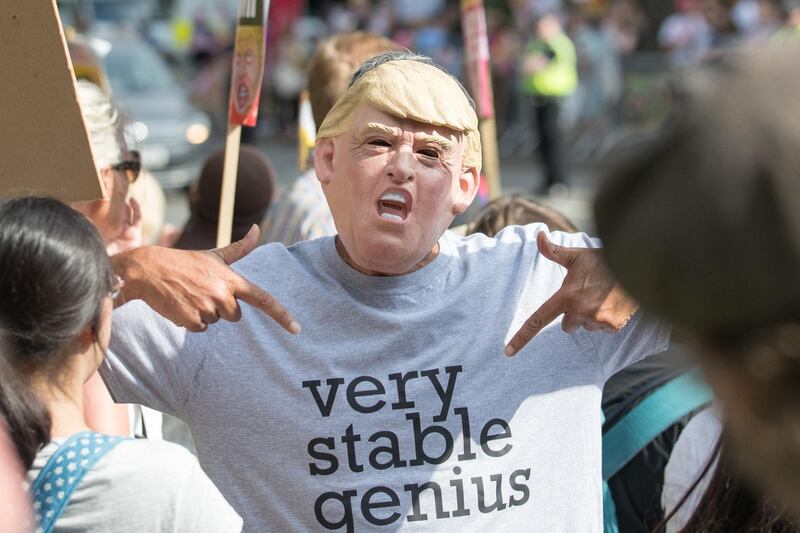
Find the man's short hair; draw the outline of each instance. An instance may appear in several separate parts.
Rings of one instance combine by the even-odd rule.
[[[313,117],[318,128],[321,125],[325,117],[341,94],[344,92],[353,73],[364,61],[382,52],[403,50],[402,46],[391,40],[373,33],[358,31],[338,34],[320,44],[310,61],[308,69],[308,88]]]

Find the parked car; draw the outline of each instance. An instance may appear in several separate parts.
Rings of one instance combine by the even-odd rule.
[[[101,54],[114,99],[120,109],[127,114],[130,124],[128,131],[134,139],[141,156],[143,165],[154,174],[165,189],[185,187],[198,176],[202,163],[207,155],[211,124],[208,115],[199,110],[189,102],[188,91],[182,87],[165,61],[156,50],[136,34],[124,33],[113,37],[101,38],[107,53]]]

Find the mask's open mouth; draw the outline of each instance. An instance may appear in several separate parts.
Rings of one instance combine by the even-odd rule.
[[[378,215],[383,219],[397,222],[401,222],[405,221],[409,214],[411,201],[409,193],[403,193],[394,191],[384,193],[378,201]]]
[[[239,109],[240,108],[244,107],[248,102],[250,98],[250,92],[248,87],[244,84],[240,84],[238,88],[237,97]]]

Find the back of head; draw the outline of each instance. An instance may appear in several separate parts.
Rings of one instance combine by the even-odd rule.
[[[322,123],[324,118],[347,87],[349,81],[356,69],[366,60],[383,52],[403,50],[400,45],[384,37],[372,33],[358,31],[338,34],[319,44],[309,63],[308,70],[308,87],[313,116],[318,128]]]
[[[272,201],[277,182],[276,174],[271,162],[259,149],[243,144],[240,149],[234,205],[232,239],[237,240],[243,237],[252,226],[261,222]],[[219,150],[210,156],[204,164],[198,181],[192,193],[191,216],[184,229],[174,246],[180,249],[209,249],[215,246],[220,203],[225,151]]]
[[[464,87],[457,79],[429,58],[406,52],[387,52],[366,61],[354,74],[347,89],[334,105],[319,128],[317,139],[332,138],[345,132],[350,127],[355,110],[363,103],[395,117],[420,123],[444,127],[459,133],[463,136],[465,145],[463,167],[481,169],[481,148],[477,116],[474,103]]]
[[[50,421],[47,411],[29,387],[28,381],[31,375],[40,375],[51,380],[57,380],[71,349],[87,326],[97,329],[103,300],[113,288],[113,276],[104,246],[96,230],[85,217],[56,200],[30,197],[6,200],[0,203],[0,338],[3,342],[0,351],[0,410],[24,465],[29,469],[39,446],[49,441]]]
[[[23,373],[57,370],[62,357],[69,351],[87,326],[98,327],[103,300],[113,289],[114,278],[104,246],[96,230],[85,217],[62,203],[52,199],[28,197],[6,200],[0,204],[0,331],[10,355],[11,364]]]
[[[505,227],[513,225],[525,225],[540,222],[546,224],[551,231],[561,231],[571,233],[578,232],[577,228],[566,216],[556,209],[542,204],[525,196],[514,195],[501,197],[492,201],[483,208],[469,225],[467,234],[482,233],[492,238]]]
[[[800,317],[800,283],[790,283],[800,270],[800,181],[797,173],[800,166],[800,67],[800,43],[789,43],[732,58],[691,76],[682,89],[676,116],[655,139],[638,145],[635,151],[616,164],[598,195],[595,208],[597,223],[611,267],[633,295],[648,307],[677,324],[696,331],[725,334],[765,325],[784,318]]]
[[[608,262],[624,286],[642,304],[696,335],[710,380],[723,403],[732,441],[747,472],[793,508],[794,515],[800,517],[800,284],[796,280],[800,267],[800,100],[797,96],[800,85],[800,43],[794,42],[738,56],[690,77],[682,96],[679,115],[657,136],[616,168],[597,197],[596,218]]]

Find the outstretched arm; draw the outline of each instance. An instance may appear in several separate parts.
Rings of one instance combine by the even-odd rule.
[[[189,251],[150,246],[140,247],[111,256],[113,270],[125,281],[121,296],[117,300],[117,305],[133,299],[142,299],[155,311],[174,323],[194,332],[201,332],[221,318],[230,321],[237,321],[242,317],[238,299],[246,302],[262,310],[290,333],[296,334],[300,332],[300,326],[288,311],[274,297],[233,270],[230,265],[249,254],[258,245],[259,231],[255,224],[244,238],[225,247],[206,251]]]
[[[563,313],[562,328],[565,332],[573,332],[582,327],[590,331],[601,331],[609,333],[615,333],[621,330],[638,308],[638,303],[625,293],[604,266],[600,251],[596,249],[563,247],[551,243],[545,233],[541,232],[537,236],[537,244],[542,255],[546,258],[566,268],[568,272],[560,289],[537,309],[526,321],[504,349],[507,356],[515,355],[546,326]]]

